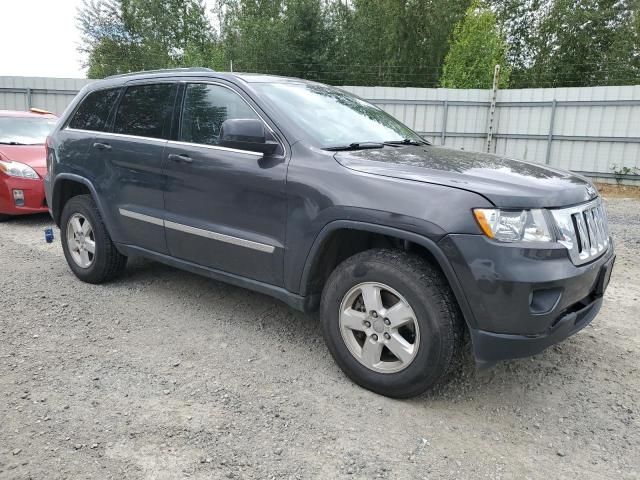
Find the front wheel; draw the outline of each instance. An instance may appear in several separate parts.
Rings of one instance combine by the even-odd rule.
[[[420,394],[438,382],[450,370],[459,351],[463,329],[462,318],[450,288],[441,272],[419,256],[396,250],[369,250],[350,257],[336,268],[325,285],[321,303],[321,318],[325,340],[336,362],[351,379],[363,387],[386,396],[404,398]]]
[[[78,278],[84,282],[97,284],[111,280],[120,275],[126,267],[127,257],[118,252],[108,233],[95,203],[89,194],[72,197],[66,204],[61,215],[61,238],[64,254],[71,269]]]

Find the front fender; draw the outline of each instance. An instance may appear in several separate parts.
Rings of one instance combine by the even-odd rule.
[[[316,257],[321,254],[324,241],[335,231],[345,229],[356,230],[385,235],[409,241],[419,245],[428,250],[434,257],[444,274],[454,294],[465,319],[469,327],[476,328],[477,323],[461,285],[449,261],[436,242],[422,235],[412,232],[382,225],[358,221],[344,220],[338,220],[329,223],[321,230],[312,246],[304,266],[301,278],[299,291],[301,296],[306,296],[310,294],[307,290],[308,282]]]

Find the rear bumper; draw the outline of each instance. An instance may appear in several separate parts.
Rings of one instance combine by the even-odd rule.
[[[0,214],[15,215],[21,215],[48,212],[44,189],[44,184],[42,179],[35,180],[12,177],[0,174]],[[22,190],[24,194],[24,206],[16,206],[13,194],[13,190]]]
[[[473,313],[473,318],[468,320],[475,357],[479,365],[486,366],[501,360],[534,355],[574,334],[590,323],[601,308],[603,295],[608,282],[615,257],[613,245],[598,259],[586,265],[576,266],[571,262],[564,247],[557,245],[546,245],[498,244],[478,235],[450,235],[440,242],[453,267]]]

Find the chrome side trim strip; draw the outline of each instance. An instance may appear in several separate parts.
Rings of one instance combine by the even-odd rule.
[[[190,226],[168,221],[155,217],[139,213],[124,209],[119,209],[120,214],[126,217],[179,231],[186,233],[251,249],[267,253],[272,253],[276,250],[274,246],[223,234]]]
[[[264,154],[260,152],[251,151],[220,146],[170,140],[156,138],[115,133],[110,132],[92,131],[67,127],[66,126],[65,130],[76,132],[86,133],[94,135],[101,135],[109,137],[132,139],[140,139],[148,141],[155,141],[161,143],[166,143],[172,145],[180,145],[192,147],[198,147],[244,154],[255,156],[259,158],[263,158]]]
[[[176,223],[169,221],[165,221],[165,227],[175,230],[227,243],[268,253],[273,253],[276,247],[269,245],[260,243],[231,236],[226,235],[207,230]]]
[[[244,154],[255,156],[261,158],[265,157],[263,153],[259,152],[237,149],[227,147],[212,145],[201,144],[189,142],[171,140],[168,141],[169,145],[181,145],[191,147],[205,148],[209,149],[225,151]]]
[[[119,213],[123,216],[137,220],[142,221],[156,225],[160,226],[164,226],[164,222],[162,219],[155,217],[139,213],[124,209],[120,208]]]
[[[149,137],[109,132],[99,131],[93,131],[81,129],[77,129],[69,127],[65,127],[64,131],[65,130],[78,132],[87,133],[94,135],[101,135],[110,137],[130,139],[138,140],[140,139],[149,141],[153,141],[161,143],[167,143],[169,140],[159,138]]]

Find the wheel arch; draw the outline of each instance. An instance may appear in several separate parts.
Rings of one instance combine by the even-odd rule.
[[[450,286],[466,322],[469,327],[475,327],[476,322],[461,285],[449,261],[442,250],[434,240],[412,232],[391,227],[363,222],[344,220],[339,220],[327,224],[319,233],[311,248],[304,266],[300,281],[299,295],[307,298],[306,305],[306,310],[313,310],[319,302],[318,280],[322,277],[322,268],[326,268],[327,263],[323,261],[325,253],[331,250],[331,243],[340,232],[356,232],[378,236],[386,239],[390,242],[400,242],[404,248],[418,247],[418,253],[425,257],[442,271]],[[352,254],[362,251],[356,249]]]
[[[86,194],[90,195],[96,204],[104,222],[106,218],[100,199],[93,184],[87,179],[79,175],[67,173],[62,173],[56,176],[52,190],[51,209],[53,219],[57,226],[60,226],[62,211],[66,203],[74,196]],[[109,232],[109,225],[106,225]]]

